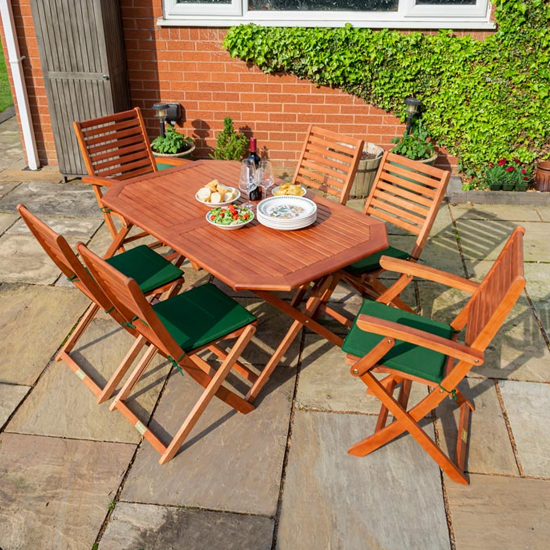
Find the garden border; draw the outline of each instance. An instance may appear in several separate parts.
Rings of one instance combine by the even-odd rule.
[[[460,177],[456,176],[451,176],[447,190],[446,197],[451,203],[495,204],[510,205],[550,205],[550,192],[527,191],[525,192],[491,191],[476,191],[470,190],[466,191],[462,190],[462,182]]]

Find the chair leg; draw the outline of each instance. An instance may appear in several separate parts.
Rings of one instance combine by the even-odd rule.
[[[254,325],[249,325],[241,335],[209,384],[166,449],[159,461],[160,464],[164,464],[172,459],[187,437],[223,382],[236,361],[250,341],[256,330]]]
[[[462,469],[445,455],[417,423],[430,411],[434,409],[447,396],[437,392],[432,392],[410,411],[406,411],[392,396],[387,393],[382,385],[371,373],[367,372],[360,377],[369,387],[387,409],[392,413],[396,420],[389,425],[348,449],[348,453],[357,456],[365,456],[394,439],[407,430],[441,468],[453,481],[467,485],[468,481]]]

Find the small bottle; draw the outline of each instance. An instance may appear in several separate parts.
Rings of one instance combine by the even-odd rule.
[[[256,138],[250,138],[250,154],[247,160],[252,161],[256,168],[255,174],[258,175],[258,171],[260,160],[260,158],[257,153],[257,142]],[[256,176],[255,180],[255,186],[250,190],[249,195],[249,200],[254,201],[258,201],[262,199],[262,191],[261,187],[258,183],[258,179]]]

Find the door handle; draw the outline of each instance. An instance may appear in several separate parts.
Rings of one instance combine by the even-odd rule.
[[[102,77],[102,79],[107,81],[111,79],[110,78],[109,75],[105,74],[103,74]]]

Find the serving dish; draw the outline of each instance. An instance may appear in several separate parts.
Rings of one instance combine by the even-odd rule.
[[[234,230],[239,229],[245,226],[255,219],[254,212],[248,208],[244,206],[238,206],[234,207],[230,207],[240,216],[243,214],[248,214],[248,219],[245,220],[239,223],[234,223],[238,220],[233,221],[231,224],[216,223],[213,219],[213,217],[219,214],[223,214],[223,211],[229,210],[229,207],[217,207],[212,209],[207,213],[205,217],[207,222],[211,225],[223,230]]]
[[[239,190],[235,188],[227,187],[226,188],[232,190],[234,195],[233,199],[229,201],[215,202],[208,202],[200,199],[198,195],[199,195],[200,190],[194,195],[197,201],[207,206],[211,207],[226,206],[235,203],[240,198],[241,194]]]

